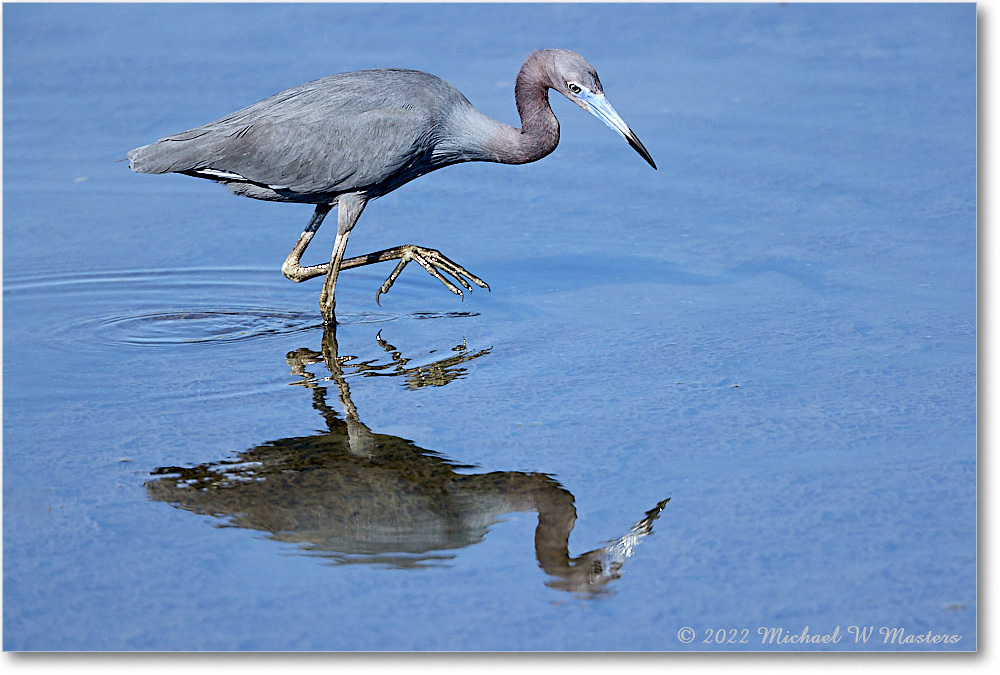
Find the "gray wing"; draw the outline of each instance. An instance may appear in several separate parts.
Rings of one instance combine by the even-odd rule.
[[[471,106],[455,88],[430,74],[402,70],[376,70],[337,75],[286,90],[217,121],[133,150],[128,155],[132,169],[144,173],[190,172],[222,180],[243,180],[300,193],[338,193],[383,183],[428,157],[433,149],[437,124],[455,102]]]

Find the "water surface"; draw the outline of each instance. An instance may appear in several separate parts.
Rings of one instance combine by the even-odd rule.
[[[976,649],[976,393],[975,10],[974,5],[577,5],[45,5],[4,5],[4,448],[4,649],[11,650],[469,650]],[[402,66],[432,71],[455,84],[485,113],[513,124],[513,76],[531,48],[574,48],[596,65],[608,96],[658,162],[655,173],[613,132],[554,95],[563,141],[552,156],[528,166],[466,165],[442,170],[369,205],[350,241],[350,256],[409,242],[438,248],[490,283],[460,301],[414,265],[376,305],[374,295],[392,265],[345,271],[338,287],[339,328],[324,333],[318,315],[319,282],[288,283],[278,271],[311,208],[238,199],[204,180],[131,174],[120,160],[130,148],[214,119],[296,83],[355,68]],[[759,628],[801,633],[842,635],[838,644],[764,644]],[[959,638],[949,643],[886,643],[879,628]],[[307,258],[322,261],[333,234],[322,228]],[[869,642],[855,642],[850,626],[875,628]]]

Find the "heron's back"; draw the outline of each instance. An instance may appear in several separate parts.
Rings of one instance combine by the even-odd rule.
[[[420,175],[446,164],[485,158],[473,142],[455,142],[455,119],[469,118],[486,120],[455,87],[435,76],[418,71],[398,69],[379,69],[338,74],[288,89],[209,124],[171,136],[128,152],[131,169],[144,173],[186,173],[225,182],[238,193],[240,183],[247,184],[246,196],[292,201],[320,201],[348,191],[362,191],[377,197]],[[269,194],[252,194],[254,186]],[[489,133],[487,124],[477,133]]]

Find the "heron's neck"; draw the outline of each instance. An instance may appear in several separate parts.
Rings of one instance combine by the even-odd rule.
[[[550,106],[548,99],[549,79],[541,57],[536,53],[525,62],[518,74],[515,86],[515,98],[522,125],[521,130],[506,126],[495,140],[494,147],[500,163],[521,164],[535,161],[551,153],[557,146],[559,139],[559,124]]]

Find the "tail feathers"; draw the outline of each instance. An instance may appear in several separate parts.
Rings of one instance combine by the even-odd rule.
[[[127,159],[130,169],[136,172],[145,173],[163,173],[166,171],[154,169],[154,162],[149,161],[149,157],[152,153],[148,152],[152,145],[146,145],[132,150],[127,153]]]
[[[190,143],[206,135],[206,130],[196,129],[168,137],[154,143],[136,148],[126,153],[130,169],[140,173],[157,174],[188,171],[199,168],[204,162],[211,149],[203,142]]]
[[[185,161],[183,149],[176,146],[184,144],[175,144],[168,141],[160,141],[155,143],[147,145],[131,150],[127,155],[130,169],[139,173],[158,174],[188,170],[194,167],[189,166],[190,162]]]

